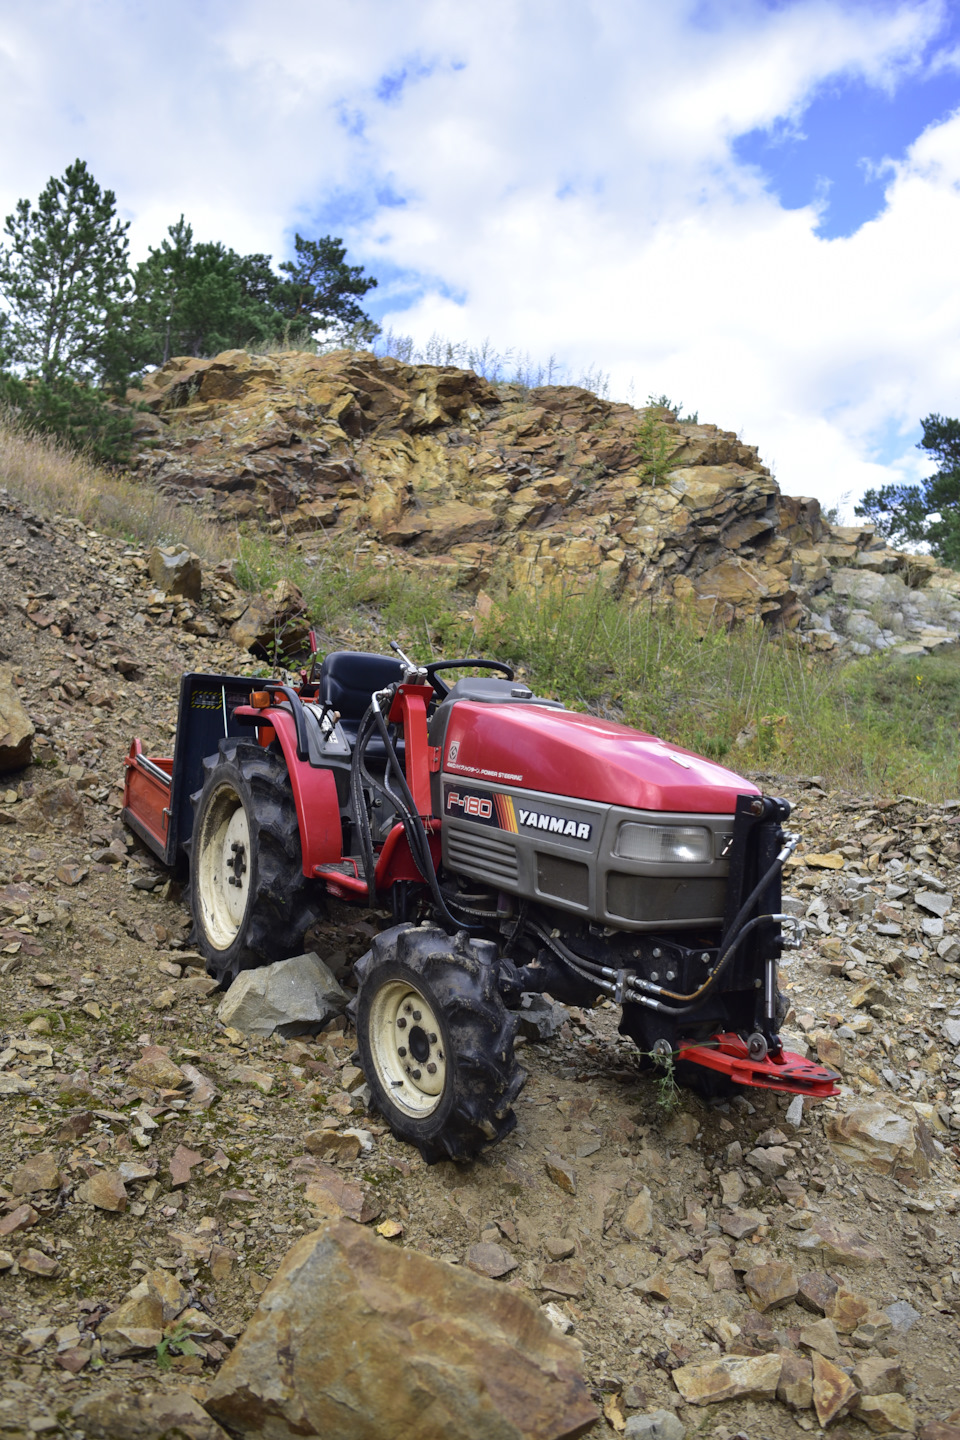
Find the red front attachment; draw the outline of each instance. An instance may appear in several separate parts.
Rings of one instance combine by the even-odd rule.
[[[778,1056],[768,1055],[762,1062],[752,1059],[742,1038],[734,1033],[721,1033],[705,1044],[680,1043],[678,1060],[690,1062],[728,1076],[734,1083],[804,1095],[812,1099],[826,1099],[838,1094],[837,1081],[839,1077],[827,1068],[785,1050]]]

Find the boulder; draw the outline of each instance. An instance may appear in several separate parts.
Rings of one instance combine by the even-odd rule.
[[[160,547],[155,545],[148,556],[148,574],[155,586],[169,596],[197,602],[201,599],[202,570],[199,557],[183,546]]]
[[[627,1419],[624,1434],[627,1440],[685,1440],[686,1428],[673,1411],[660,1409],[643,1415],[633,1416]]]
[[[193,1396],[179,1389],[157,1394],[131,1394],[115,1390],[88,1395],[73,1405],[72,1414],[76,1426],[87,1440],[156,1440],[160,1437],[174,1437],[178,1440],[229,1440],[225,1433]]]
[[[673,1371],[673,1380],[683,1399],[689,1404],[700,1405],[736,1399],[775,1399],[783,1361],[779,1354],[772,1353],[749,1357],[726,1356],[703,1363],[685,1365]]]
[[[47,825],[55,825],[75,834],[82,834],[87,829],[87,818],[79,792],[71,781],[66,779],[37,787],[33,796],[20,807],[17,820],[26,831],[45,829]]]
[[[22,768],[30,764],[35,728],[20,700],[18,691],[13,682],[13,672],[9,666],[0,666],[0,773]]]
[[[798,1295],[798,1277],[795,1269],[789,1262],[769,1261],[750,1268],[744,1274],[744,1286],[753,1306],[762,1313],[786,1304]]]
[[[56,1156],[51,1152],[42,1152],[30,1158],[14,1172],[10,1186],[11,1192],[14,1196],[28,1195],[40,1191],[58,1190],[60,1182],[59,1169]]]
[[[313,951],[308,953],[241,973],[231,985],[218,1009],[218,1018],[224,1023],[246,1034],[267,1037],[275,1033],[285,1038],[307,1034],[315,1034],[346,1006],[348,997],[324,962]]]
[[[477,1440],[553,1440],[580,1435],[600,1417],[582,1377],[580,1349],[517,1290],[379,1239],[348,1221],[340,1221],[302,1238],[287,1254],[245,1332],[211,1384],[205,1408],[233,1434],[279,1440],[312,1434],[344,1440],[377,1440],[384,1435],[416,1435],[418,1440],[445,1440],[461,1435]]]
[[[819,1252],[825,1262],[830,1265],[864,1266],[883,1261],[885,1257],[880,1249],[867,1239],[852,1225],[820,1219],[797,1242],[799,1249],[809,1252]]]
[[[152,1284],[144,1280],[134,1288],[120,1307],[102,1320],[98,1329],[98,1335],[105,1359],[117,1359],[150,1350],[160,1344],[165,1323],[163,1298]]]
[[[299,652],[307,642],[308,628],[303,619],[304,605],[301,591],[289,581],[282,580],[269,591],[254,598],[241,616],[230,629],[230,638],[240,647],[273,660]]]
[[[77,1187],[77,1195],[79,1199],[92,1206],[109,1212],[120,1213],[126,1211],[128,1196],[122,1177],[118,1171],[99,1171]]]
[[[828,1141],[835,1154],[850,1165],[888,1175],[907,1172],[925,1177],[929,1172],[929,1164],[921,1145],[917,1127],[907,1118],[889,1110],[879,1103],[870,1103],[857,1106],[843,1114],[828,1117],[825,1122],[825,1130]]]

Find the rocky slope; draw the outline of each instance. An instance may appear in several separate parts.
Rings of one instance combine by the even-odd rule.
[[[634,1049],[617,1036],[615,1010],[560,1011],[526,1021],[524,1059],[530,1074],[514,1135],[469,1166],[426,1166],[363,1108],[349,1027],[286,1043],[250,1038],[216,1020],[217,998],[186,942],[189,924],[178,887],[118,822],[118,781],[131,734],[140,733],[151,754],[169,751],[180,670],[241,668],[250,658],[216,633],[217,580],[193,602],[162,597],[136,548],[30,514],[0,496],[0,643],[12,690],[36,725],[32,765],[0,776],[0,1429],[3,1436],[154,1437],[170,1431],[223,1440],[201,1405],[289,1245],[332,1212],[383,1228],[391,1243],[475,1272],[530,1299],[578,1343],[600,1418],[589,1433],[792,1440],[835,1420],[830,1435],[919,1434],[926,1440],[959,1440],[960,1268],[960,809],[903,799],[883,806],[790,777],[762,776],[769,789],[794,797],[805,845],[791,873],[787,906],[807,923],[801,950],[787,954],[793,1040],[843,1073],[840,1099],[813,1107],[761,1092],[709,1106],[687,1092],[671,1098],[639,1073]],[[371,919],[342,907],[313,936],[318,952],[339,972],[369,944]]]
[[[960,621],[960,575],[937,568],[928,557],[894,553],[867,527],[830,526],[815,499],[784,497],[754,448],[714,425],[681,423],[669,412],[610,403],[576,387],[493,386],[469,370],[409,365],[363,353],[255,355],[232,350],[209,360],[175,358],[130,396],[149,408],[139,419],[136,473],[187,502],[210,508],[226,523],[283,530],[309,552],[321,550],[331,535],[347,534],[388,563],[432,569],[469,591],[501,585],[533,589],[557,582],[601,583],[629,601],[652,593],[691,602],[704,617],[728,621],[758,615],[821,650],[857,653],[893,647],[911,655],[956,643]]]

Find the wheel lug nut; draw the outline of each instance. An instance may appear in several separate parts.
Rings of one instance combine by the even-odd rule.
[[[419,1022],[422,1018],[420,1010],[415,1010],[412,1017],[415,1022]]]
[[[415,1080],[419,1080],[421,1077],[421,1070],[418,1068],[412,1071],[412,1078]]]
[[[399,1017],[397,1021],[398,1028],[402,1030],[406,1028],[407,1022],[403,1017]]]
[[[429,1062],[426,1067],[428,1074],[432,1075],[436,1074],[437,1070],[437,1065],[433,1062]]]
[[[406,1047],[400,1046],[398,1049],[398,1055],[401,1057],[405,1057],[407,1053]]]
[[[430,1033],[428,1038],[430,1043],[433,1044],[437,1043],[438,1037],[436,1033]]]

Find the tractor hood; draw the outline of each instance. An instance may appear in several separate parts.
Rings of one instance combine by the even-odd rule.
[[[442,746],[441,767],[449,775],[649,811],[731,815],[739,795],[761,793],[757,787],[723,766],[616,722],[535,704],[514,703],[494,704],[459,700],[451,706]]]

